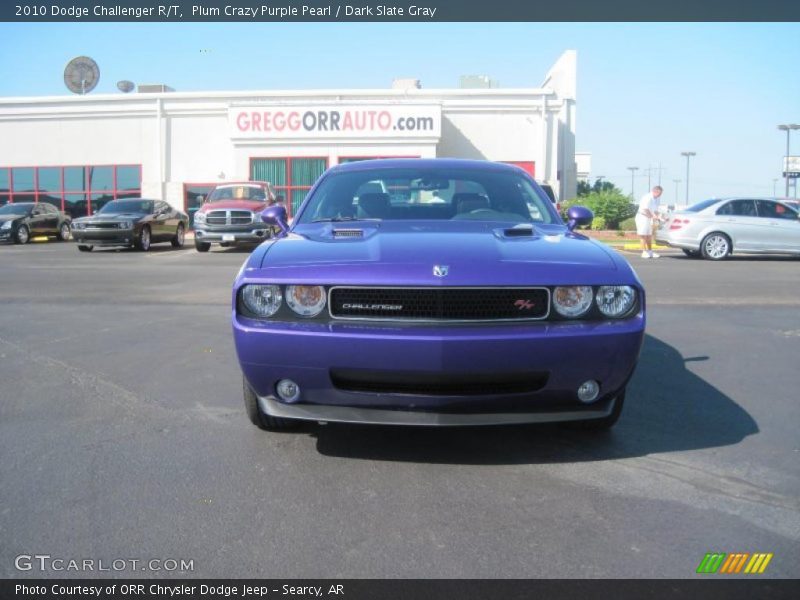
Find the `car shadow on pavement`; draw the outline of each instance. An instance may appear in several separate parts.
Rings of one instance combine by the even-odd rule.
[[[754,419],[734,401],[688,369],[688,365],[715,357],[683,357],[675,348],[647,334],[638,367],[628,387],[625,407],[617,425],[610,431],[596,433],[572,430],[556,425],[539,425],[494,427],[422,428],[332,424],[324,426],[307,425],[308,431],[317,437],[317,449],[322,455],[360,459],[451,464],[514,464],[582,462],[643,456],[651,454],[709,448],[732,445],[760,431]]]

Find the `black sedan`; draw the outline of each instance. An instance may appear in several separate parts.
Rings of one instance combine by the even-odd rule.
[[[70,217],[50,204],[44,203],[31,203],[26,202],[9,204],[0,207],[0,242],[9,241],[19,244],[26,244],[32,237],[41,236],[54,236],[61,241],[67,241],[70,237]]]
[[[72,228],[73,235],[80,251],[89,252],[96,246],[123,246],[134,247],[143,251],[148,251],[152,243],[169,242],[176,248],[182,247],[189,220],[186,214],[173,208],[165,202],[140,198],[129,198],[106,203],[94,216],[75,219]]]

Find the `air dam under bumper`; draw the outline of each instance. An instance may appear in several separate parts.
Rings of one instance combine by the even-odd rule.
[[[113,246],[133,245],[137,238],[133,229],[110,229],[93,230],[89,229],[72,230],[71,234],[75,242],[82,245]]]
[[[421,425],[456,425],[546,422],[598,418],[611,414],[614,396],[625,387],[636,365],[644,336],[644,316],[640,314],[622,321],[542,323],[520,325],[442,326],[437,327],[358,323],[286,323],[250,320],[237,315],[234,319],[234,337],[240,365],[264,412],[274,416],[309,420]],[[547,373],[546,383],[535,392],[455,395],[358,391],[336,388],[330,374],[340,369],[405,373],[440,373],[468,378],[477,374],[506,374],[524,372]],[[276,385],[282,378],[297,382],[301,392],[298,403],[285,403],[277,398]],[[586,405],[577,400],[577,388],[589,378],[601,383],[598,401]]]
[[[198,241],[220,243],[224,242],[237,243],[241,242],[254,243],[258,243],[271,237],[269,229],[260,228],[247,231],[238,231],[207,230],[195,228],[195,239]],[[233,240],[227,239],[223,239],[233,236]]]

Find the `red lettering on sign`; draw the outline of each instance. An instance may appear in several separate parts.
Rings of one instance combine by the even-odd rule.
[[[288,116],[287,121],[288,128],[293,131],[297,131],[301,126],[299,113],[295,112],[291,112]]]
[[[249,126],[250,124],[247,118],[247,112],[240,112],[237,117],[236,121],[238,129],[243,132],[249,131]]]

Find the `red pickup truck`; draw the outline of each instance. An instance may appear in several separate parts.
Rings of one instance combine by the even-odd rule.
[[[217,185],[204,200],[202,206],[194,215],[195,247],[200,252],[207,252],[213,243],[227,246],[245,243],[256,244],[272,236],[273,229],[261,220],[260,212],[277,201],[273,186],[267,182],[247,181],[249,182],[230,182]]]

